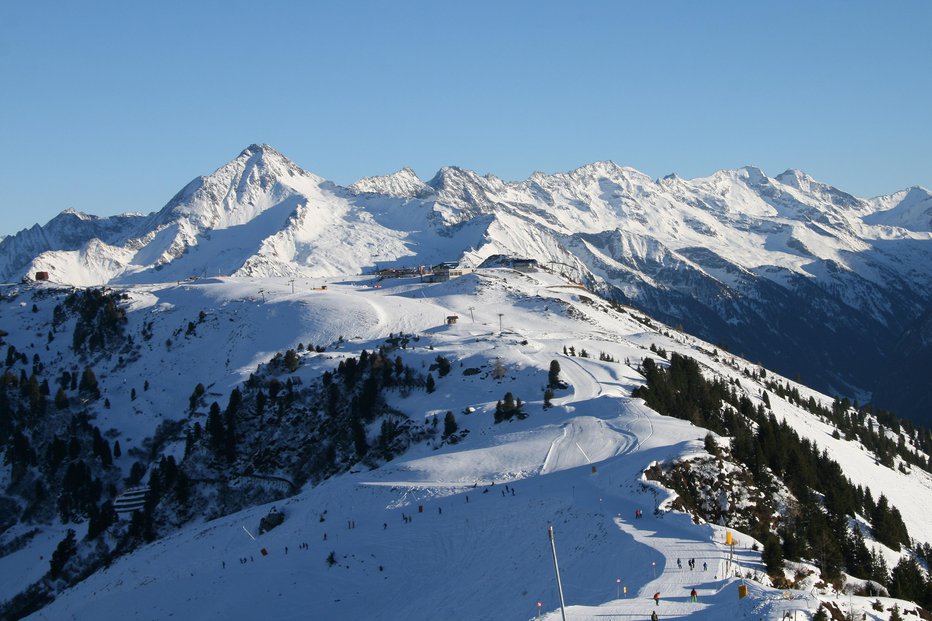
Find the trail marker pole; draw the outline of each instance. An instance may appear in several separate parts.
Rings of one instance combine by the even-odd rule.
[[[653,578],[656,579],[656,562],[654,561],[652,561]]]
[[[471,321],[473,323],[475,323],[474,318],[473,312],[475,307],[470,306],[468,309],[470,311]]]
[[[552,552],[555,570],[557,584],[560,601],[562,620],[566,621],[564,596],[563,594],[557,558],[554,537],[554,531],[552,526],[548,526],[548,531]]]
[[[616,578],[616,584],[617,590],[616,599],[620,598],[620,594],[621,582],[620,578]]]
[[[503,317],[503,313],[498,313],[498,315],[500,322],[500,332],[503,332],[502,321]]]
[[[539,601],[537,603],[537,613],[538,621],[540,620],[541,611],[542,603],[543,602]]]

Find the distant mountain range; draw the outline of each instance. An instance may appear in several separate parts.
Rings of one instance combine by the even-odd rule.
[[[661,319],[831,394],[847,395],[925,422],[932,420],[932,194],[919,186],[873,199],[857,198],[794,169],[773,177],[752,166],[687,181],[674,175],[655,180],[631,168],[600,161],[567,173],[531,175],[526,181],[512,182],[449,166],[424,183],[410,168],[342,187],[307,172],[267,145],[251,145],[227,165],[188,184],[157,213],[98,217],[70,211],[0,241],[0,278],[10,281],[45,270],[56,283],[83,285],[165,282],[203,275],[326,277],[396,266],[415,266],[453,259],[475,265],[496,253],[531,258],[617,301],[632,304]]]

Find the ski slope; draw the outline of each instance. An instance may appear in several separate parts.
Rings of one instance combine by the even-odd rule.
[[[282,525],[260,536],[255,533],[268,504],[207,522],[195,522],[96,573],[29,618],[46,620],[211,619],[523,619],[541,618],[561,619],[547,531],[554,527],[568,620],[648,619],[658,591],[660,618],[723,619],[781,619],[786,611],[814,611],[819,599],[849,602],[830,591],[780,591],[770,588],[751,538],[737,532],[734,554],[724,544],[725,530],[668,510],[672,494],[642,477],[650,464],[702,454],[705,431],[683,420],[661,417],[629,394],[642,381],[634,368],[653,344],[690,354],[712,368],[708,345],[660,326],[646,327],[633,310],[618,311],[551,274],[490,269],[437,285],[402,279],[379,283],[360,277],[292,283],[283,279],[219,279],[128,287],[130,324],[155,321],[152,351],[202,309],[208,317],[190,339],[177,339],[173,346],[190,355],[176,372],[190,380],[208,373],[218,394],[247,377],[259,362],[299,342],[328,345],[326,353],[305,353],[296,375],[307,382],[349,355],[376,348],[389,333],[410,332],[419,337],[404,353],[406,365],[426,367],[440,354],[452,360],[452,373],[438,380],[435,394],[393,395],[391,405],[415,418],[442,417],[449,409],[468,433],[459,444],[423,443],[374,470],[359,469],[333,478],[277,504],[287,517]],[[165,389],[146,392],[151,414],[141,411],[132,417],[136,438],[154,429],[154,421],[183,411],[188,392]],[[166,363],[152,353],[100,378],[105,393]],[[508,390],[525,401],[526,419],[493,424],[494,405]],[[11,584],[28,585],[14,564],[48,553],[47,547],[0,559],[0,575]],[[550,361],[557,360],[568,389],[558,391],[549,409],[542,406]],[[920,501],[913,512],[898,504],[914,538],[931,538]],[[123,425],[116,396],[113,409],[98,413],[108,424]],[[889,481],[915,491],[913,478],[888,469]],[[888,618],[871,610],[866,598],[850,600],[873,621]],[[851,451],[850,469],[861,469],[874,460]],[[568,346],[589,351],[589,359],[562,354]],[[751,595],[740,601],[736,593],[743,579]],[[497,380],[489,372],[497,363],[506,370]],[[714,371],[741,377],[725,364]],[[782,416],[803,416],[786,404]],[[461,318],[454,326],[444,322],[452,313]],[[699,602],[689,602],[690,589],[699,591]],[[48,563],[33,560],[30,573]],[[602,351],[618,362],[599,361]]]

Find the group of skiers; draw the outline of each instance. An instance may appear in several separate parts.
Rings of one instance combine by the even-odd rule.
[[[696,565],[695,559],[693,558],[688,560],[688,565],[690,570],[695,569]],[[682,563],[680,558],[677,558],[677,567],[682,570]],[[707,571],[707,563],[703,561],[703,571]]]
[[[698,592],[694,587],[690,593],[690,602],[698,602]],[[655,606],[659,607],[659,603],[661,598],[660,592],[655,592],[653,598],[655,602]],[[657,612],[653,611],[650,617],[652,621],[656,621],[658,619]]]

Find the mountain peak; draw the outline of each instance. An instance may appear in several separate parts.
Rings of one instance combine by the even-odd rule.
[[[810,187],[817,182],[808,174],[798,169],[792,168],[785,171],[776,177],[776,180],[785,185],[787,185],[803,191],[809,191]]]
[[[240,156],[249,155],[253,155],[272,154],[284,157],[281,153],[269,145],[264,143],[253,143],[246,147],[240,154]]]
[[[765,182],[768,178],[766,174],[758,167],[751,165],[746,165],[737,170],[738,174],[745,178],[747,182],[756,185]]]
[[[461,185],[468,180],[477,180],[481,176],[473,171],[456,166],[443,166],[426,184],[437,190],[441,190],[447,187]]]
[[[405,167],[391,174],[382,176],[364,177],[351,185],[350,189],[360,193],[368,193],[381,194],[401,198],[410,198],[423,196],[432,192],[431,188],[420,179],[412,168]]]
[[[598,160],[577,168],[574,172],[586,172],[598,174],[610,174],[622,169],[621,167],[611,160]]]

